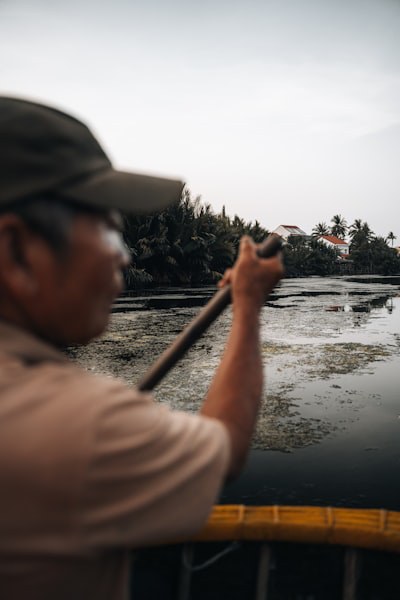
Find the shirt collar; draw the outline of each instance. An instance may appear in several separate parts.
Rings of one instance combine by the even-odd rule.
[[[58,349],[28,331],[22,329],[11,323],[0,320],[0,353],[15,356],[21,359],[25,362],[31,363],[38,363],[47,361],[58,362],[68,361],[67,357]]]

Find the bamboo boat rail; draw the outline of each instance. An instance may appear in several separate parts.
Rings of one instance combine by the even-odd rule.
[[[190,600],[192,596],[193,576],[197,571],[205,570],[233,551],[237,550],[242,543],[254,542],[259,547],[257,572],[254,582],[254,588],[250,595],[246,594],[246,599],[262,600],[295,597],[289,594],[281,596],[281,592],[271,591],[270,579],[271,571],[274,567],[275,547],[281,543],[301,545],[305,547],[318,547],[337,546],[343,557],[343,565],[341,573],[340,592],[334,597],[343,600],[361,600],[360,589],[367,563],[365,553],[377,551],[398,558],[390,576],[396,579],[400,562],[400,528],[400,512],[381,509],[363,509],[310,506],[289,506],[277,505],[265,506],[219,505],[214,507],[205,526],[196,535],[184,539],[176,540],[171,543],[182,545],[181,564],[176,600]],[[226,548],[210,557],[202,564],[195,564],[194,556],[196,545],[211,542],[231,542]],[[386,584],[386,594],[372,597],[392,600],[395,596],[389,580]],[[325,596],[310,594],[303,596],[314,600]],[[286,578],[290,578],[290,571],[285,571]],[[308,565],[312,572],[312,564]]]
[[[243,541],[255,541],[288,542],[314,544],[330,544],[372,549],[400,553],[400,512],[381,509],[363,509],[308,506],[282,506],[278,505],[266,506],[217,505],[213,509],[204,528],[189,539],[179,541],[192,542],[205,542],[234,540]]]

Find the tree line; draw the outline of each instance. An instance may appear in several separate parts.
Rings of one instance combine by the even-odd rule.
[[[236,214],[233,218],[226,214],[225,208],[216,215],[209,204],[202,203],[200,198],[192,198],[187,189],[181,200],[160,213],[133,217],[125,216],[125,241],[132,255],[132,263],[126,274],[128,288],[169,285],[180,285],[195,286],[215,283],[227,268],[232,266],[237,254],[240,238],[244,235],[249,235],[257,242],[261,242],[269,233],[258,221],[246,222]],[[347,263],[346,272],[388,274],[400,273],[400,260],[395,250],[387,245],[389,240],[393,246],[394,235],[391,231],[386,239],[375,235],[367,223],[358,218],[349,227],[343,217],[336,215],[331,220],[332,226],[319,222],[314,228],[311,237],[304,238],[292,236],[284,251],[284,257],[287,276],[332,275],[343,271],[343,261],[339,261],[337,252],[323,243],[318,237],[328,234],[341,238],[349,236],[351,257]]]
[[[128,287],[142,287],[154,285],[198,285],[211,284],[217,281],[228,267],[232,266],[237,254],[240,238],[244,235],[250,235],[256,242],[260,242],[270,233],[257,222],[246,222],[236,215],[232,218],[227,215],[224,207],[220,214],[215,214],[209,204],[205,204],[198,198],[191,199],[190,191],[186,190],[179,202],[169,207],[161,213],[134,217],[125,217],[125,241],[132,255],[132,263],[126,274]]]
[[[325,222],[319,223],[313,228],[312,235],[314,239],[322,235],[332,235],[344,240],[348,240],[349,246],[349,257],[347,270],[356,274],[377,274],[390,275],[400,273],[400,259],[396,251],[393,247],[396,237],[391,230],[386,237],[376,236],[369,224],[361,219],[355,219],[353,223],[348,225],[345,218],[338,214],[332,217],[330,227]],[[342,268],[339,262],[339,269]]]

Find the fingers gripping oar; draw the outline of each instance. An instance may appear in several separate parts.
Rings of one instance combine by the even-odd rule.
[[[227,285],[215,294],[211,300],[207,303],[199,313],[186,327],[177,337],[173,343],[164,351],[139,382],[137,388],[142,391],[147,391],[152,390],[187,351],[201,336],[209,326],[223,311],[228,306],[231,301],[231,286]],[[282,238],[276,234],[271,234],[263,243],[258,246],[257,251],[258,256],[262,258],[266,258],[274,256],[282,247]]]

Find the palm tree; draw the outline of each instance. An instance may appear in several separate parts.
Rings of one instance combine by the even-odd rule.
[[[354,223],[349,227],[349,235],[352,239],[362,230],[363,224],[361,219],[355,219]]]
[[[390,240],[391,242],[392,247],[393,247],[393,243],[396,238],[396,237],[392,231],[391,230],[387,236],[386,240]]]
[[[341,239],[345,237],[347,230],[347,223],[346,221],[341,215],[337,214],[332,217],[331,221],[333,224],[330,230],[332,235],[333,235]]]
[[[132,253],[132,262],[127,274],[127,281],[130,286],[210,283],[217,280],[227,268],[231,266],[235,257],[240,237],[245,234],[249,234],[257,241],[263,240],[268,233],[258,221],[247,223],[237,215],[232,219],[226,215],[225,207],[218,216],[213,211],[211,205],[202,202],[200,197],[193,199],[187,189],[181,200],[160,213],[125,218],[125,240]]]
[[[356,272],[363,273],[370,273],[374,271],[373,260],[373,255],[372,242],[374,239],[374,234],[367,222],[364,222],[360,219],[356,219],[349,229],[349,234],[351,238],[350,252],[354,267]]]
[[[369,242],[374,238],[374,233],[367,222],[364,222],[362,226],[362,232],[366,240]]]
[[[367,222],[364,222],[360,219],[356,219],[349,229],[349,234],[351,238],[351,245],[355,245],[359,244],[363,242],[370,242],[374,237],[374,233]]]
[[[256,243],[260,243],[264,241],[269,234],[269,231],[262,227],[259,221],[255,219],[255,222],[248,222],[245,227],[245,235],[249,235]]]
[[[320,222],[313,228],[312,232],[312,236],[315,237],[319,237],[325,235],[329,235],[330,231],[330,229],[326,223],[324,222]]]

